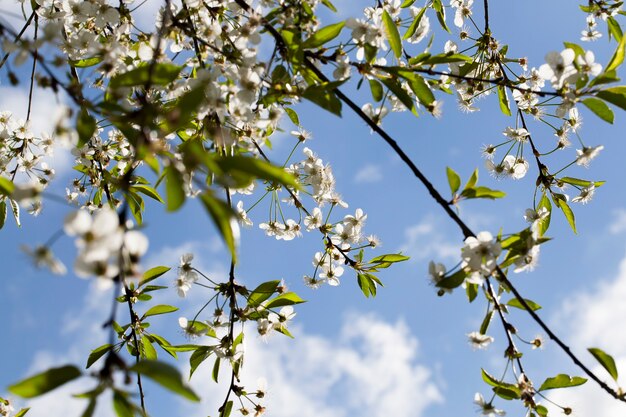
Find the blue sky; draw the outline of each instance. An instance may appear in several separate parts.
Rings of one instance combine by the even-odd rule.
[[[470,415],[476,411],[472,401],[475,392],[489,394],[480,377],[481,366],[497,375],[504,366],[505,337],[495,320],[489,332],[496,340],[486,351],[472,351],[464,335],[479,328],[486,305],[480,298],[470,306],[461,292],[439,298],[427,281],[427,263],[432,259],[455,265],[463,237],[386,145],[346,109],[342,120],[306,102],[298,108],[303,126],[314,134],[309,146],[333,167],[339,190],[353,210],[362,207],[368,215],[366,232],[378,235],[383,243],[380,253],[402,251],[413,258],[382,273],[385,286],[375,299],[364,299],[353,276],[347,271],[339,287],[305,288],[301,276],[312,271],[311,260],[322,244],[314,233],[288,243],[267,238],[258,227],[265,209],[250,213],[256,226],[243,230],[238,278],[246,285],[279,278],[309,302],[298,307],[294,327],[295,341],[277,334],[264,343],[249,330],[246,378],[253,384],[261,375],[269,381],[268,416],[376,416],[393,415],[408,417]],[[537,270],[511,276],[521,293],[545,307],[539,313],[593,368],[593,359],[584,350],[594,345],[616,356],[619,370],[626,372],[626,338],[619,324],[626,318],[626,199],[621,182],[626,176],[625,116],[618,110],[612,127],[581,108],[584,121],[582,136],[588,145],[605,145],[605,149],[589,168],[574,167],[569,175],[607,181],[588,205],[575,205],[579,234],[574,236],[561,215],[555,212],[548,235],[556,238],[543,246]],[[21,230],[9,222],[0,236],[0,251],[4,267],[0,316],[4,318],[0,390],[27,375],[61,363],[84,363],[89,351],[105,341],[107,334],[101,327],[108,314],[111,296],[96,289],[92,282],[71,276],[55,277],[32,267],[18,246],[44,242],[57,230],[68,208],[49,201],[40,217],[24,216]],[[523,212],[531,206],[536,168],[520,181],[492,179],[485,169],[479,151],[483,144],[499,142],[503,129],[514,122],[500,113],[493,98],[481,101],[481,111],[470,115],[459,113],[454,100],[445,98],[443,119],[391,114],[383,124],[441,192],[447,190],[445,166],[452,166],[465,180],[477,166],[482,184],[508,192],[505,200],[493,202],[462,202],[459,214],[476,230],[515,232],[525,227]],[[562,40],[578,40],[586,19],[573,2],[562,0],[549,2],[508,0],[491,3],[492,26],[495,36],[510,45],[510,54],[528,56],[531,66],[540,66],[547,51],[562,50]],[[202,208],[189,201],[181,211],[171,216],[158,205],[150,205],[145,221],[150,247],[144,266],[167,265],[175,267],[182,252],[195,252],[198,267],[209,275],[225,278],[229,259]],[[149,387],[148,410],[152,416],[179,415],[181,406],[193,416],[214,413],[226,387],[210,382],[210,364],[206,364],[191,381],[204,400],[202,409],[182,403],[155,387]],[[554,395],[565,405],[572,405],[577,415],[612,416],[624,409],[590,382],[569,394]],[[528,375],[538,383],[559,373],[580,374],[550,341],[542,351],[525,350],[524,361]],[[54,392],[30,403],[32,416],[77,415],[85,404]],[[203,295],[197,287],[181,304],[181,313],[155,318],[154,322],[175,344],[186,341],[176,329],[178,315],[190,316],[202,303]],[[24,91],[0,85],[0,109],[25,114]],[[34,115],[36,128],[45,128],[56,105],[52,96],[38,93]],[[511,311],[511,319],[526,340],[542,333],[522,312]],[[608,44],[606,34],[599,42],[583,45],[593,49],[599,62],[606,63],[615,44]],[[71,177],[66,158],[60,158],[54,191],[63,196],[65,184]],[[75,252],[73,241],[66,236],[53,249],[70,266]],[[336,6],[349,10],[343,16],[358,16],[367,3],[342,0]],[[289,150],[294,138],[278,133],[274,160]],[[534,122],[529,128],[537,141],[554,141],[551,133]],[[519,416],[522,409],[499,400],[495,405]],[[162,302],[179,303],[174,288],[160,296]],[[63,388],[64,393],[76,393],[83,388],[80,383]],[[100,408],[97,415],[113,415],[108,404]],[[0,11],[16,7],[10,0],[3,0]],[[173,284],[174,272],[163,277],[162,284]],[[186,357],[183,353],[180,366],[186,370]],[[369,95],[359,93],[355,96],[364,101]]]

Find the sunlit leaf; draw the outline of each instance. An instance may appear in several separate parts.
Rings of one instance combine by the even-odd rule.
[[[191,388],[184,383],[181,375],[177,369],[166,363],[158,361],[144,360],[131,367],[129,370],[143,375],[171,391],[184,397],[192,401],[200,401],[200,399]]]
[[[81,371],[74,366],[70,365],[49,369],[43,372],[25,379],[8,387],[8,391],[21,397],[28,398],[32,398],[46,393],[60,386],[81,376]]]

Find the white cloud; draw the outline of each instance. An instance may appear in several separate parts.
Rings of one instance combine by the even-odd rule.
[[[403,321],[388,323],[374,315],[350,314],[344,318],[341,334],[337,337],[327,337],[305,333],[301,328],[294,329],[294,341],[277,334],[265,344],[250,332],[247,340],[243,382],[250,392],[256,389],[256,378],[263,376],[268,382],[269,395],[263,402],[272,417],[298,416],[305,417],[341,417],[355,415],[366,417],[380,417],[392,415],[411,417],[421,416],[429,405],[442,402],[443,398],[438,388],[432,380],[431,370],[417,361],[418,342]],[[189,411],[200,417],[217,408],[225,394],[224,387],[218,388],[210,379],[212,360],[195,373],[192,382],[198,391],[206,394],[201,411]]]
[[[440,261],[445,259],[452,260],[456,260],[460,259],[460,243],[451,242],[444,233],[438,231],[444,227],[439,220],[432,215],[428,215],[419,223],[409,227],[405,230],[405,240],[401,247],[402,252],[418,260],[436,260]]]
[[[257,378],[264,377],[268,383],[269,394],[262,402],[272,417],[347,417],[355,414],[364,417],[385,417],[391,415],[407,417],[421,417],[430,405],[444,402],[439,386],[433,380],[432,371],[419,356],[419,342],[402,319],[391,324],[372,314],[349,314],[344,316],[342,328],[338,335],[319,335],[306,332],[303,326],[292,326],[293,339],[277,334],[265,342],[258,338],[253,328],[246,332],[246,358],[243,370],[242,384],[252,393],[257,387]],[[66,317],[62,326],[68,328],[66,337],[72,344],[37,352],[27,375],[67,363],[83,364],[90,349],[105,342],[106,333],[100,325],[107,316],[111,293],[97,291],[95,284],[79,310]],[[180,415],[203,417],[216,411],[224,397],[229,379],[227,366],[222,367],[219,386],[211,380],[213,358],[209,358],[195,373],[191,383],[204,400],[201,404],[191,403],[181,399],[175,403]],[[70,395],[93,389],[95,379],[84,378],[27,403],[17,401],[17,406],[32,406],[29,416],[37,417],[71,415],[79,415],[87,405],[85,400],[75,399]],[[151,385],[148,400],[148,410],[155,410],[169,402],[179,400],[176,396]],[[113,415],[110,397],[102,397],[95,415],[106,417]],[[182,355],[178,365],[188,372],[187,355]],[[171,338],[172,343],[181,341]]]
[[[380,166],[371,164],[368,164],[361,168],[356,174],[354,178],[354,182],[359,183],[373,183],[381,181],[383,178],[383,174]]]
[[[619,272],[615,280],[602,282],[592,291],[570,297],[563,305],[557,319],[562,334],[566,334],[574,352],[584,352],[590,347],[599,347],[614,357],[618,370],[622,374],[626,373],[626,336],[621,325],[626,318],[626,256],[620,263]],[[610,417],[624,414],[624,404],[612,398],[591,380],[579,388],[554,391],[550,398],[559,404],[571,407],[578,416]],[[585,363],[589,364],[593,372],[612,386],[610,377],[604,369],[597,365],[591,355],[583,353],[579,355]]]
[[[626,231],[626,209],[620,208],[613,211],[614,220],[609,226],[609,232],[613,234],[618,234]]]

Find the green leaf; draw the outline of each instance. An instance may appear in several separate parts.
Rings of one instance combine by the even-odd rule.
[[[158,355],[154,347],[149,339],[149,338],[144,336],[140,339],[141,351],[144,354],[141,356],[149,360],[156,360],[158,356]]]
[[[337,97],[332,89],[324,88],[324,86],[314,85],[310,86],[303,92],[302,97],[316,104],[326,110],[340,117],[341,117],[341,110],[342,106],[341,102]]]
[[[207,359],[213,352],[214,348],[210,346],[199,346],[193,353],[190,357],[190,373],[189,378],[191,378],[193,374],[199,365]]]
[[[346,22],[344,21],[338,23],[329,25],[321,28],[311,35],[308,39],[303,42],[302,47],[305,49],[312,49],[317,48],[322,46],[331,40],[337,37],[340,33]]]
[[[333,4],[328,0],[321,0],[321,3],[328,8],[334,12],[337,12],[337,10]]]
[[[414,75],[411,79],[407,79],[409,85],[411,89],[416,95],[418,99],[425,107],[429,108],[435,100],[434,95],[428,84],[423,77],[418,74],[412,74]]]
[[[491,322],[491,320],[493,316],[494,310],[489,310],[485,316],[482,323],[480,328],[479,333],[483,335],[486,334],[486,333]]]
[[[81,376],[81,372],[77,367],[70,365],[49,369],[43,372],[25,379],[8,387],[8,391],[23,398],[32,398],[46,393],[60,386]]]
[[[262,283],[254,289],[248,298],[247,305],[251,307],[257,307],[263,302],[271,297],[275,293],[277,288],[280,284],[280,280],[275,280]]]
[[[119,391],[115,389],[113,397],[113,407],[118,417],[133,417],[134,415],[132,404],[128,400],[125,395],[124,395]]]
[[[440,54],[427,57],[422,61],[422,65],[434,65],[446,63],[466,62],[470,63],[473,62],[473,58],[466,55],[461,54],[443,53],[445,54]]]
[[[382,100],[383,96],[383,88],[381,84],[377,80],[372,78],[373,79],[368,79],[371,92],[373,98],[376,102],[380,102]]]
[[[557,197],[555,198],[553,193],[553,202],[561,209],[574,233],[577,233],[575,221],[575,217],[573,212],[565,200]]]
[[[400,7],[402,8],[406,8],[409,7],[414,4],[416,0],[404,0]]]
[[[215,198],[209,190],[201,194],[200,198],[206,210],[207,210],[215,225],[218,229],[234,260],[236,260],[236,248],[239,238],[239,226],[236,220],[236,216],[231,207],[221,200]]]
[[[393,263],[406,261],[410,259],[409,257],[399,254],[385,254],[373,258],[368,262],[371,263],[384,263],[382,262],[389,263]]]
[[[408,108],[415,116],[417,113],[413,99],[402,87],[400,83],[396,79],[384,77],[380,79],[385,86]]]
[[[86,108],[83,107],[77,115],[76,128],[78,135],[78,142],[77,147],[80,148],[84,146],[92,137],[96,131],[97,127],[97,123],[94,117],[90,115]]]
[[[111,78],[109,85],[111,88],[126,87],[146,86],[150,80],[151,85],[159,85],[163,86],[171,83],[176,80],[183,67],[170,63],[147,63],[141,65],[134,69],[117,75]]]
[[[505,304],[511,307],[517,308],[522,310],[526,310],[525,308],[520,301],[516,298],[512,298]],[[533,301],[528,299],[524,299],[524,300],[529,307],[534,311],[538,310],[542,308],[540,305]]]
[[[9,197],[9,202],[11,207],[11,211],[14,217],[17,226],[21,228],[20,213],[20,207],[18,203],[14,200],[10,198]]]
[[[295,293],[291,292],[287,292],[278,296],[271,300],[266,304],[266,308],[270,309],[279,307],[303,303],[306,301],[301,298]]]
[[[105,344],[91,351],[87,361],[86,370],[90,367],[99,359],[113,348],[113,345],[109,344]]]
[[[171,268],[164,266],[157,266],[146,271],[143,275],[138,287],[141,287],[168,272]]]
[[[103,61],[103,57],[99,56],[78,60],[68,60],[69,65],[76,68],[85,68],[93,66],[98,64]]]
[[[215,360],[214,365],[212,371],[212,379],[217,383],[218,381],[220,365],[221,360],[218,356]]]
[[[549,211],[547,217],[542,220],[539,225],[539,235],[542,236],[546,233],[550,225],[552,206],[550,200],[547,196],[545,191],[537,207],[537,209],[544,207]]]
[[[373,280],[368,277],[369,274],[357,274],[357,280],[359,287],[365,296],[368,298],[376,295],[376,284]]]
[[[626,45],[626,38],[622,37],[612,57],[606,67],[604,71],[606,73],[616,69],[623,63]]]
[[[396,25],[393,19],[386,10],[383,10],[382,18],[385,31],[388,40],[392,50],[396,58],[400,58],[402,54],[402,46],[400,36]]]
[[[616,39],[618,43],[621,42],[621,41],[623,34],[622,30],[619,24],[616,19],[610,16],[607,19],[607,25],[610,36],[611,34]]]
[[[613,125],[614,119],[614,113],[605,102],[599,99],[595,98],[589,98],[582,100],[583,104],[596,115],[603,120]]]
[[[598,348],[589,348],[588,350],[594,357],[607,371],[616,382],[618,378],[618,372],[615,363],[614,359],[608,354],[602,350]]]
[[[475,169],[467,182],[464,188],[464,190],[467,189],[472,189],[476,184],[478,180],[478,169]]]
[[[506,399],[515,399],[520,398],[521,394],[519,387],[515,384],[506,383],[497,379],[491,375],[483,369],[481,369],[482,373],[482,377],[485,382],[490,385],[499,390],[499,392],[494,389],[494,392],[498,395]]]
[[[508,116],[512,115],[510,108],[509,101],[505,87],[502,85],[498,85],[497,89],[500,109],[502,113]]]
[[[461,194],[462,197],[469,199],[481,198],[492,199],[496,199],[505,197],[506,193],[502,191],[497,190],[493,190],[487,187],[482,186],[474,188],[468,188],[467,184]]]
[[[462,268],[452,275],[448,277],[441,279],[436,285],[437,287],[445,289],[452,289],[456,288],[461,285],[464,281],[467,275]]]
[[[564,388],[578,386],[584,384],[587,380],[586,378],[574,376],[574,377],[564,374],[560,374],[554,377],[548,378],[543,382],[538,391],[543,391],[553,389]]]
[[[229,417],[231,413],[233,405],[233,401],[231,400],[225,404],[224,408],[220,407],[219,411],[220,413],[219,417]]]
[[[143,184],[137,184],[130,187],[131,190],[139,192],[153,199],[162,203],[164,202],[159,194],[153,187]]]
[[[7,207],[5,199],[0,200],[0,229],[2,229],[3,228],[6,221],[7,215],[8,214]]]
[[[283,108],[294,125],[295,124],[296,126],[300,126],[300,123],[298,115],[293,109],[286,107]]]
[[[447,25],[445,21],[445,9],[442,4],[441,0],[433,0],[433,4],[432,6],[436,11],[438,20],[441,26],[445,31],[450,32],[450,30]]]
[[[565,49],[566,48],[573,49],[577,57],[578,56],[583,56],[584,58],[585,53],[584,49],[579,45],[574,43],[566,42],[564,42]]]
[[[474,301],[476,298],[478,294],[478,285],[473,283],[466,283],[466,294],[470,303]]]
[[[597,97],[602,99],[621,108],[621,109],[626,110],[626,86],[617,86],[615,87],[611,87],[604,90],[600,91],[596,94]],[[624,36],[623,40],[626,39]]]
[[[166,314],[177,311],[178,309],[179,308],[169,305],[158,305],[151,307],[143,316],[143,318],[156,315]]]
[[[419,26],[421,20],[424,15],[427,8],[428,7],[423,7],[418,13],[409,27],[402,38],[404,40],[411,38],[415,33],[417,29]]]
[[[148,360],[143,360],[133,366],[129,370],[132,372],[136,372],[149,378],[163,387],[192,401],[200,401],[200,399],[189,386],[184,383],[181,375],[176,368],[164,362]]]
[[[299,185],[294,175],[287,172],[284,168],[276,166],[263,160],[257,158],[238,155],[234,156],[226,156],[215,159],[215,163],[219,166],[223,173],[235,177],[240,177],[244,176],[248,178],[247,186],[256,178],[285,185],[297,189]]]
[[[170,166],[165,169],[166,193],[166,209],[171,212],[178,210],[183,204],[186,198],[183,178],[181,173],[175,168]]]
[[[548,413],[548,409],[544,406],[539,404],[540,405],[535,405],[534,409],[540,417],[547,417]]]
[[[592,183],[595,187],[599,187],[605,184],[605,181],[592,181],[574,178],[572,177],[563,177],[557,180],[568,184],[584,187],[589,187]]]
[[[20,410],[13,416],[16,417],[21,417],[25,416],[30,409],[30,407],[26,408],[24,408]]]
[[[7,196],[10,196],[13,192],[15,190],[15,186],[12,181],[6,178],[0,176],[0,194]]]
[[[447,177],[451,192],[454,195],[458,190],[460,188],[461,182],[460,176],[451,168],[447,166],[446,171]]]

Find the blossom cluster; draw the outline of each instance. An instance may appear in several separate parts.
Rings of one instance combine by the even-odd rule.
[[[67,235],[76,237],[75,244],[79,251],[74,266],[75,273],[80,277],[86,278],[92,276],[100,278],[99,282],[105,286],[109,286],[114,278],[123,273],[129,277],[138,276],[137,266],[140,259],[146,252],[148,248],[148,240],[142,232],[135,230],[124,231],[119,222],[119,218],[116,212],[108,208],[102,208],[91,215],[87,210],[83,209],[73,212],[66,217],[64,224],[64,230]]]

